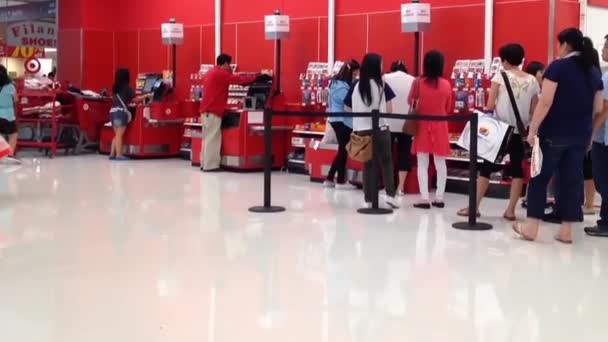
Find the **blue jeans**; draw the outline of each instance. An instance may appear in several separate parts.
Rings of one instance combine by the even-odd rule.
[[[600,215],[600,220],[596,223],[600,229],[608,231],[608,146],[598,143],[594,143],[592,148],[593,172],[595,185],[598,192],[602,198],[601,210]]]
[[[575,140],[566,138],[542,138],[540,143],[543,156],[543,160],[541,172],[537,177],[531,179],[528,192],[528,206],[527,217],[537,219],[543,219],[546,201],[547,187],[554,174],[560,174],[555,180],[559,189],[559,198],[558,211],[563,222],[583,222],[582,206],[584,201],[584,182],[582,166],[586,148],[585,144]]]

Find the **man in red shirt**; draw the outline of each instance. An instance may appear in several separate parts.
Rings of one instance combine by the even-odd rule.
[[[204,92],[201,104],[201,109],[204,132],[204,142],[202,170],[206,172],[213,172],[220,171],[221,155],[221,144],[222,140],[221,125],[228,98],[229,88],[230,84],[246,85],[252,83],[256,80],[256,76],[241,76],[233,74],[231,68],[232,57],[226,54],[221,54],[217,59],[217,66],[209,71],[204,77],[203,86]]]

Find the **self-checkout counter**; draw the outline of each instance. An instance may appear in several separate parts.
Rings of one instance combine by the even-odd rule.
[[[237,86],[231,87],[230,95],[225,114],[222,121],[222,147],[221,151],[222,159],[221,165],[224,169],[239,171],[254,171],[264,169],[264,108],[267,104],[271,89],[271,84],[255,84],[248,87],[241,87]],[[272,146],[273,168],[282,168],[286,163],[286,142],[292,127],[286,125],[285,117],[275,116],[272,120]],[[192,138],[192,166],[200,166],[203,157],[204,131],[201,137]],[[281,95],[274,97],[271,102],[274,109],[280,109],[283,101]]]
[[[147,103],[131,106],[132,121],[128,124],[123,141],[126,156],[143,158],[150,157],[170,157],[179,155],[183,130],[183,118],[181,117],[180,104],[176,101],[168,84],[162,81],[161,74],[143,74],[138,77],[137,84],[137,95],[153,94],[152,100]],[[100,152],[109,154],[114,133],[110,122],[103,127],[100,136]]]

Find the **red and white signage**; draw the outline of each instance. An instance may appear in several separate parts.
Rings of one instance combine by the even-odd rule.
[[[267,40],[273,40],[287,38],[289,34],[290,30],[290,17],[286,15],[270,15],[265,17],[265,36]]]
[[[407,4],[402,4],[401,9],[401,14],[402,32],[416,32],[425,31],[430,28],[431,20],[431,5],[427,3],[409,3]]]
[[[6,44],[9,46],[21,46],[45,48],[46,47],[52,48],[57,47],[57,29],[54,23],[31,21],[14,23],[7,26],[6,31]]]
[[[183,43],[184,35],[184,28],[183,24],[173,23],[162,23],[161,26],[161,34],[163,42],[166,45],[176,44],[179,45]]]

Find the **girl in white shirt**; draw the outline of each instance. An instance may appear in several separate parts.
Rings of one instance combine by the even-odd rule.
[[[365,55],[361,66],[359,82],[355,83],[347,95],[345,101],[345,108],[346,112],[367,113],[377,110],[381,113],[392,113],[392,101],[395,97],[393,90],[384,81],[382,77],[382,57],[373,53]],[[394,209],[398,208],[398,203],[395,197],[396,193],[392,155],[392,147],[389,126],[387,120],[380,118],[380,132],[378,141],[374,141],[374,149],[381,154],[377,157],[380,163],[386,194],[385,202],[390,207]],[[376,166],[372,159],[364,164],[363,177],[363,185],[366,205],[370,206],[372,199],[372,191],[378,191],[373,186],[372,170]],[[372,117],[355,117],[353,121],[353,131],[359,135],[372,135]]]

